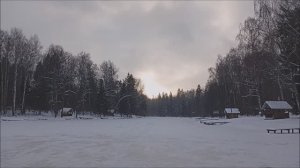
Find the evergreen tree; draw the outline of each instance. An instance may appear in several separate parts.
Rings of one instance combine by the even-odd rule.
[[[203,93],[201,88],[200,85],[198,85],[196,90],[195,97],[195,105],[196,115],[199,116],[203,115],[203,101],[202,103],[203,99]]]
[[[100,79],[98,88],[97,99],[97,110],[98,114],[106,115],[108,110],[108,105],[107,98],[105,94],[105,92],[104,83],[102,79]]]

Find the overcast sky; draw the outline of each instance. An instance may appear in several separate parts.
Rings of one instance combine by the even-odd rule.
[[[189,89],[194,88],[199,84],[204,87],[208,77],[208,68],[214,66],[218,55],[224,55],[237,44],[235,40],[241,23],[248,17],[253,15],[253,1],[166,1],[162,2],[148,1],[139,2],[135,1],[112,2],[102,1],[65,1],[61,2],[55,1],[27,1],[1,2],[1,29],[8,30],[14,27],[21,28],[27,37],[34,34],[38,35],[43,46],[46,50],[50,44],[62,45],[65,50],[75,54],[84,51],[90,53],[93,61],[98,64],[105,60],[112,60],[120,70],[120,78],[124,78],[127,72],[132,73],[137,77],[142,79],[145,86],[145,92],[150,97],[162,91],[167,92],[171,91],[176,93],[177,88]]]

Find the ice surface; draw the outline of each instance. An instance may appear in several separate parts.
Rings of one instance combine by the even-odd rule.
[[[223,119],[218,121],[226,121],[230,123],[222,125],[207,125],[200,123],[198,119],[194,118],[172,118],[147,117],[143,118],[121,119],[64,120],[40,120],[30,121],[26,120],[12,121],[1,121],[1,167],[159,167],[279,167],[299,167],[299,134],[268,134],[266,128],[284,128],[299,127],[299,118],[293,118],[277,120],[265,120],[259,117],[245,117],[227,120]]]

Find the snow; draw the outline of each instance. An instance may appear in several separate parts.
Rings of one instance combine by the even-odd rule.
[[[267,106],[268,106],[272,109],[283,109],[288,110],[293,108],[285,101],[266,101],[263,106],[262,108],[265,109],[266,107]]]
[[[239,114],[240,112],[238,108],[225,108],[224,112],[227,113],[234,113]]]
[[[229,123],[222,125],[205,125],[195,118],[149,117],[142,118],[120,119],[107,118],[107,119],[78,120],[74,119],[70,120],[38,120],[30,121],[26,120],[12,121],[1,121],[1,167],[299,167],[299,134],[268,134],[266,129],[271,128],[290,128],[299,127],[299,117],[295,117],[287,119],[273,120],[265,120],[260,117],[244,117],[233,119],[208,120],[211,121],[225,121]]]
[[[64,112],[68,112],[72,110],[72,108],[63,108],[62,111]]]

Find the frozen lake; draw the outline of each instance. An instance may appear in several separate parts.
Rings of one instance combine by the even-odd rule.
[[[143,118],[121,119],[66,120],[14,121],[1,121],[1,167],[159,167],[248,167],[299,167],[299,134],[268,134],[266,128],[286,128],[299,127],[299,118],[295,118],[276,120],[265,120],[259,117],[245,117],[236,119],[226,120],[230,122],[223,125],[205,125],[200,123],[198,119],[194,118],[172,118],[147,117]]]

